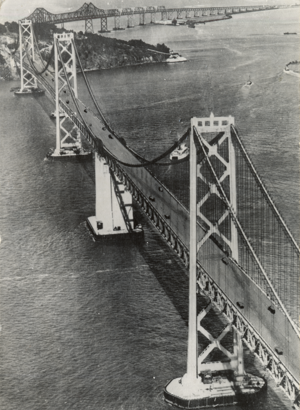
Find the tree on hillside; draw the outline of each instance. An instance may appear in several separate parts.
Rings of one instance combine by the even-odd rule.
[[[0,35],[3,34],[5,34],[7,30],[6,29],[5,25],[1,24],[0,25]]]
[[[18,33],[19,31],[19,27],[18,23],[14,22],[5,22],[5,26],[10,33]]]

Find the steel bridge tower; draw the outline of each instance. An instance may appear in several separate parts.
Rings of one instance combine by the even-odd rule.
[[[81,133],[79,129],[69,118],[66,112],[61,109],[60,102],[60,97],[63,93],[68,94],[70,99],[74,98],[78,99],[77,83],[76,60],[74,45],[74,33],[64,33],[62,34],[54,34],[54,48],[55,70],[55,111],[54,116],[56,119],[56,147],[49,155],[50,158],[56,159],[77,157],[82,159],[91,157],[91,152],[82,148]]]
[[[26,57],[30,59],[34,62],[35,58],[34,47],[34,42],[32,25],[32,21],[24,19],[24,20],[19,21],[19,43],[20,65],[20,71],[21,87],[19,91],[15,92],[15,94],[27,94],[37,89],[37,81],[35,77],[24,67],[24,60]]]
[[[92,34],[94,33],[93,24],[93,19],[91,18],[89,18],[85,20],[85,33],[92,33]]]
[[[205,203],[213,196],[219,196],[217,185],[228,179],[229,193],[232,209],[236,210],[235,152],[231,139],[230,127],[234,124],[234,117],[216,117],[212,114],[207,118],[191,118],[190,147],[190,245],[189,268],[189,313],[187,363],[187,370],[183,377],[174,379],[166,386],[164,394],[166,401],[184,408],[191,408],[204,407],[210,405],[235,404],[238,400],[238,396],[243,394],[243,389],[254,382],[257,386],[263,388],[266,382],[262,379],[245,373],[244,367],[242,335],[230,321],[216,338],[200,323],[212,307],[212,301],[198,314],[197,307],[197,257],[199,250],[205,241],[213,235],[218,235],[229,248],[234,259],[238,260],[238,240],[236,228],[232,222],[230,226],[230,235],[226,236],[221,230],[221,225],[230,215],[227,209],[211,222],[204,213],[203,208]],[[216,182],[203,170],[208,161],[220,161],[222,171],[218,172]],[[197,217],[205,221],[207,226],[207,232],[201,241],[197,241]],[[233,333],[233,348],[231,352],[222,345],[221,341],[231,329]],[[213,350],[218,350],[226,357],[226,361],[205,361]],[[198,350],[198,332],[205,336],[210,342],[206,348],[199,354]],[[197,187],[200,179],[207,187],[207,191],[197,193]],[[200,147],[205,156],[197,160],[197,151]],[[211,139],[207,139],[207,133],[215,135]],[[219,149],[224,143],[227,148],[223,151]],[[227,376],[229,371],[232,376]]]

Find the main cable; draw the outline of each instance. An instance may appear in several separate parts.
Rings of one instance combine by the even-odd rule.
[[[144,167],[155,164],[169,154],[183,141],[187,138],[189,131],[187,131],[181,138],[166,151],[162,154],[150,161],[143,158],[144,164],[137,164],[127,163],[122,161],[118,158],[107,148],[103,145],[103,150],[111,157],[116,161],[121,164],[128,167],[133,167],[137,168],[140,167]],[[96,142],[96,140],[100,141],[93,132],[88,126],[85,120],[82,115],[72,88],[70,84],[69,79],[66,72],[64,64],[62,63],[64,73],[71,96],[77,111],[81,118],[86,128]],[[95,105],[98,105],[88,82],[87,80],[87,85],[95,103]],[[61,52],[58,46],[58,42],[56,40],[56,44],[61,62],[62,62]],[[178,160],[177,162],[164,164],[157,164],[162,165],[167,166],[174,165],[180,162]],[[99,107],[99,112],[103,120],[107,124],[108,124],[103,115]],[[115,136],[115,134],[110,126],[109,129]],[[75,45],[73,41],[73,45],[76,51]],[[79,59],[80,66],[82,66]],[[78,58],[78,52],[77,55]]]

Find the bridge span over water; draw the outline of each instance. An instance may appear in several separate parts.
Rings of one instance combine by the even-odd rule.
[[[202,16],[230,15],[234,14],[269,10],[278,8],[277,6],[265,5],[253,5],[214,7],[195,7],[169,8],[162,6],[129,7],[117,9],[101,9],[91,3],[84,3],[78,10],[65,13],[59,13],[55,14],[50,12],[43,8],[38,8],[26,18],[34,23],[44,23],[63,24],[67,22],[78,21],[85,21],[85,26],[86,32],[93,32],[93,20],[100,19],[101,32],[106,32],[108,27],[107,20],[114,19],[114,30],[120,29],[120,19],[123,15],[127,17],[127,27],[134,27],[134,16],[138,16],[140,25],[155,22],[157,18],[162,20],[183,19],[196,18]]]
[[[188,362],[188,372],[198,374],[198,369],[234,368],[238,371],[243,371],[241,341],[255,354],[289,397],[295,407],[299,408],[300,363],[298,359],[300,348],[299,317],[299,248],[263,183],[248,154],[234,125],[233,117],[192,118],[191,127],[180,140],[190,137],[191,144],[197,140],[197,161],[191,169],[190,179],[195,180],[200,194],[195,198],[197,222],[190,226],[190,212],[161,181],[155,177],[155,166],[162,166],[161,160],[170,154],[170,150],[152,161],[142,158],[119,137],[101,111],[84,72],[83,77],[95,106],[95,113],[80,100],[77,93],[76,62],[80,65],[72,33],[54,35],[54,66],[42,59],[35,44],[31,21],[25,20],[20,23],[20,44],[21,94],[30,94],[37,90],[37,80],[56,103],[57,120],[62,112],[63,118],[56,121],[57,133],[55,156],[63,156],[64,149],[74,148],[80,151],[80,140],[72,134],[74,130],[88,141],[95,153],[96,173],[96,224],[98,208],[97,196],[103,186],[104,174],[110,176],[114,186],[114,194],[118,201],[125,231],[133,233],[136,227],[132,218],[130,198],[144,211],[152,223],[187,266],[191,266],[192,248],[196,256],[194,297],[197,291],[208,296],[213,306],[224,314],[228,324],[219,338],[232,329],[237,339],[237,356],[220,347],[219,339],[205,333],[211,342],[208,348],[199,354],[196,347]],[[229,365],[205,361],[213,348],[219,348],[228,355]],[[206,311],[195,316],[196,333],[203,330],[200,322]],[[96,236],[103,227],[97,225],[93,228]],[[70,132],[67,123],[73,127]],[[190,243],[191,235],[195,240]],[[249,209],[253,210],[249,218]]]

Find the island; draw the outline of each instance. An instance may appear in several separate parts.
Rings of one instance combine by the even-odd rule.
[[[86,33],[81,32],[77,33],[74,32],[76,46],[78,51],[83,68],[88,71],[91,70],[108,69],[134,65],[165,62],[170,54],[170,49],[164,44],[151,45],[139,40],[124,41],[124,40],[106,37],[100,34]],[[19,77],[18,59],[14,57],[18,47],[18,24],[15,22],[10,23],[0,24],[0,79],[5,80],[13,80]],[[53,33],[71,32],[73,31],[59,28],[52,24],[34,24],[33,29],[38,42],[38,47],[43,58],[47,61],[50,57],[53,41]]]

